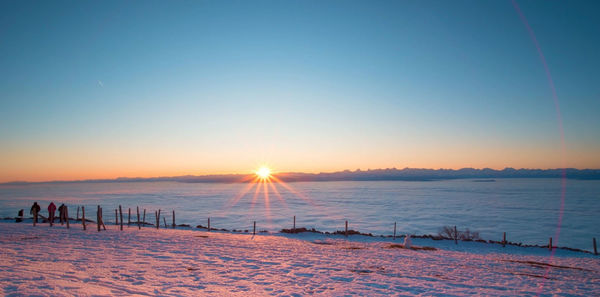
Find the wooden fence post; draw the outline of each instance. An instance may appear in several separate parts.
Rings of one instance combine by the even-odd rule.
[[[118,225],[119,224],[118,215],[118,211],[119,210],[115,209],[115,225]]]
[[[175,212],[173,209],[172,214],[173,212],[172,221],[172,228],[175,228],[176,227],[175,218]]]
[[[131,208],[128,208],[128,227],[130,225],[131,221],[130,219],[131,215]]]
[[[156,224],[156,228],[159,229],[160,223],[160,209],[157,211],[155,211],[155,218]]]
[[[79,211],[80,207],[78,206],[77,208],[76,221],[80,220],[79,219]]]
[[[210,217],[208,217],[208,231],[209,233],[211,229],[210,222]]]
[[[137,219],[138,229],[141,230],[140,215],[139,206],[136,206],[137,214]]]
[[[502,245],[504,248],[506,244],[506,232],[503,232],[503,236]]]
[[[65,209],[66,215],[66,223],[67,229],[71,229],[70,228],[69,220],[68,207],[65,206],[64,211]]]
[[[596,238],[594,236],[593,241],[594,255],[598,255],[596,242]]]
[[[293,226],[292,233],[295,233],[296,227],[296,216],[293,216]]]
[[[454,236],[455,244],[457,244],[458,235],[457,228],[458,227],[454,226]]]
[[[120,229],[122,232],[123,228],[123,219],[122,208],[120,204],[119,206],[120,222]]]
[[[142,221],[145,225],[146,222],[145,221],[146,212],[146,209],[144,209],[143,212],[143,217]]]
[[[348,222],[346,219],[345,224],[345,237],[349,236],[348,235]]]
[[[550,237],[549,240],[549,250],[552,251],[552,237]]]
[[[100,211],[100,207],[98,204],[97,209],[97,230],[99,233],[101,229],[100,228],[101,224]]]
[[[164,216],[163,215],[163,220],[165,228],[165,229],[168,228],[166,221],[166,217]]]
[[[83,230],[86,230],[85,214],[85,210],[84,206],[81,207],[82,211],[82,220]]]
[[[107,230],[105,224],[104,225],[103,214],[103,209],[104,208],[100,207],[100,217],[102,226],[105,231]]]
[[[253,235],[255,235],[256,231],[256,221],[254,221],[253,228]]]
[[[393,236],[393,240],[397,239],[396,238],[396,228],[397,224],[398,223],[394,222],[394,227]]]

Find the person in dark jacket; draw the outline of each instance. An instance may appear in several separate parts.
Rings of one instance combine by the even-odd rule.
[[[20,211],[19,209],[18,216],[16,218],[16,222],[21,222],[23,221],[24,211],[22,208]]]
[[[59,213],[59,217],[61,225],[65,222],[66,222],[66,206],[63,204],[61,204],[58,208]]]
[[[40,212],[41,208],[37,202],[34,202],[34,203],[31,208],[30,210],[30,214],[33,214],[37,212],[38,213]]]
[[[54,214],[56,210],[56,207],[54,203],[52,202],[51,202],[48,207],[48,212],[49,216],[48,217],[50,224],[50,226],[53,226]]]
[[[30,210],[30,214],[32,214],[34,218],[34,223],[37,223],[38,215],[41,209],[41,207],[35,201]]]

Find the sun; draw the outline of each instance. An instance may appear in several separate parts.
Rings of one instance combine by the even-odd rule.
[[[271,169],[265,166],[263,166],[260,168],[255,172],[258,177],[263,180],[268,179],[271,175]]]

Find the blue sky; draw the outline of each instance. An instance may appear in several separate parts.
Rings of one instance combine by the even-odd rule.
[[[548,81],[534,44],[510,1],[128,1],[1,1],[0,8],[0,146],[0,180],[33,180],[243,172],[266,163],[281,171],[321,171],[391,167],[459,168],[464,167],[521,167],[552,168],[562,166],[557,118]],[[564,123],[566,144],[565,165],[579,168],[600,167],[600,58],[600,22],[595,15],[600,5],[591,1],[517,1],[537,38],[554,79]]]

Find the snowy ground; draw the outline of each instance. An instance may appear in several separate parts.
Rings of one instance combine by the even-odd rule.
[[[544,249],[504,248],[475,243],[455,243],[446,241],[414,240],[413,244],[432,246],[438,249],[430,251],[389,248],[391,240],[379,240],[358,236],[346,241],[343,236],[301,235],[284,236],[233,234],[187,230],[173,230],[127,227],[121,232],[114,226],[108,226],[108,231],[97,232],[94,224],[90,224],[87,231],[81,230],[81,225],[72,225],[71,229],[60,226],[0,223],[0,296],[272,296],[322,295],[331,296],[357,295],[374,296],[458,296],[471,295],[500,296],[515,295],[598,296],[600,292],[600,258],[588,254],[560,251],[551,259]]]

